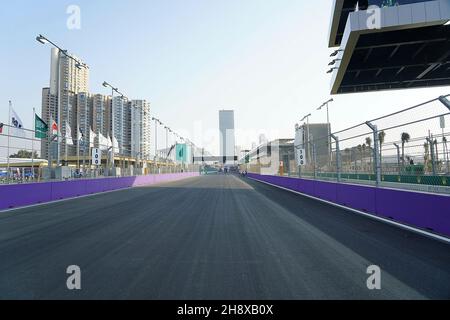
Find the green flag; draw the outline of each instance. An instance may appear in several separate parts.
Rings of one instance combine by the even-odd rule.
[[[176,147],[176,160],[180,162],[187,162],[187,148],[186,144],[177,144]]]
[[[45,139],[47,137],[48,129],[48,125],[37,115],[35,115],[35,138],[41,139]]]

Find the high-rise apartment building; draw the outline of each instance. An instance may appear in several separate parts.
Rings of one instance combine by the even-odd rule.
[[[51,94],[50,88],[42,88],[42,117],[50,126],[52,122],[51,123],[51,118],[55,119],[55,115],[57,114],[57,94]],[[48,139],[41,139],[41,158],[49,159],[49,144]],[[55,150],[53,150],[53,156],[56,156]]]
[[[92,100],[89,93],[81,92],[83,93],[78,93],[77,98],[77,126],[83,135],[84,137],[84,146],[77,151],[80,152],[87,151],[88,154],[89,152],[90,143],[91,139],[91,134],[92,112],[91,114],[92,106]],[[88,150],[83,150],[85,148]],[[82,153],[85,154],[86,152]]]
[[[51,123],[52,119],[58,122],[61,137],[66,137],[68,132],[67,124],[69,125],[72,133],[72,138],[76,140],[77,120],[77,94],[80,92],[88,92],[89,80],[89,66],[79,67],[74,59],[70,59],[56,48],[51,48],[50,87],[43,89],[42,102],[42,116],[47,123]],[[69,155],[74,155],[76,151],[76,147],[69,144],[66,149],[66,139],[61,139],[59,151],[61,160],[67,151]],[[48,156],[47,142],[45,139],[42,143],[43,156]],[[71,56],[74,58],[81,62],[77,57]],[[60,107],[61,115],[58,114]]]
[[[228,160],[231,157],[235,157],[235,131],[234,114],[234,110],[223,110],[219,112],[220,143],[220,149],[221,157],[227,157]],[[225,164],[228,162],[235,162],[229,160],[222,163]]]
[[[116,96],[112,97],[99,94],[90,94],[88,86],[89,82],[89,68],[77,67],[75,61],[62,54],[56,49],[51,50],[51,66],[50,87],[42,89],[42,117],[50,126],[52,119],[58,123],[58,100],[61,105],[60,123],[61,135],[59,151],[61,161],[65,158],[66,152],[69,157],[90,153],[91,129],[96,135],[94,142],[95,147],[102,147],[111,146],[111,142],[117,139],[115,154],[146,159],[151,159],[150,140],[150,103],[145,100],[135,100],[129,101],[124,97]],[[49,146],[47,139],[42,139],[41,152],[43,157],[49,158]],[[78,146],[77,141],[78,129],[84,134],[84,146]],[[57,144],[53,143],[51,157],[56,160],[57,150]],[[66,145],[65,138],[68,132],[72,132],[69,139],[75,141]],[[70,131],[66,126],[70,126]],[[109,143],[106,139],[110,139]]]
[[[134,157],[146,159],[150,159],[150,147],[151,143],[150,136],[150,124],[151,120],[150,111],[150,103],[145,100],[132,100],[131,107],[131,156]]]
[[[92,96],[91,108],[92,116],[92,128],[98,139],[100,134],[107,138],[109,134],[108,107],[108,100],[106,96],[100,94],[96,94]]]
[[[124,126],[122,138],[123,139],[122,144],[123,151],[123,155],[127,156],[131,156],[131,140],[132,142],[131,135],[132,129],[131,120],[131,116],[132,102],[127,100],[124,100],[123,107]]]
[[[114,150],[116,154],[123,154],[124,144],[124,139],[126,127],[125,119],[126,105],[127,101],[124,97],[117,96],[110,99],[111,103],[110,115],[109,119],[110,127],[110,136],[115,138],[117,140],[118,148],[117,150]]]

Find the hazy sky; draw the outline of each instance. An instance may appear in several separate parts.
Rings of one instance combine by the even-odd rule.
[[[101,84],[105,79],[116,86],[131,98],[148,99],[152,104],[152,113],[170,126],[201,144],[199,134],[194,134],[194,127],[201,127],[207,146],[215,153],[218,149],[218,109],[234,109],[238,132],[237,143],[247,147],[264,131],[269,138],[294,137],[294,123],[329,98],[330,76],[326,73],[332,49],[326,48],[332,1],[276,0],[97,0],[91,1],[18,0],[3,3],[0,13],[1,63],[0,91],[0,121],[7,122],[8,100],[12,100],[16,110],[28,127],[32,127],[32,107],[41,108],[41,88],[49,85],[50,47],[41,45],[34,40],[40,32],[90,65],[90,92],[108,94]],[[340,129],[412,104],[450,93],[450,88],[423,89],[337,96],[331,108],[332,130]],[[78,5],[81,10],[81,30],[69,30],[65,24],[69,16],[66,12],[68,5]],[[314,112],[311,122],[325,122],[325,112]]]

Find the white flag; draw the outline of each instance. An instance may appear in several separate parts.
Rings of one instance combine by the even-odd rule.
[[[23,123],[22,121],[13,108],[11,106],[11,117],[10,122],[11,120],[11,126],[13,127],[10,135],[16,136],[23,137],[25,136],[25,132],[23,127]]]
[[[113,143],[115,151],[115,152],[119,152],[119,145],[118,141],[116,137],[113,138]]]
[[[84,141],[85,138],[83,132],[79,126],[78,124],[77,129],[78,127],[77,134],[77,138],[78,142],[83,141]]]
[[[109,139],[108,139],[101,134],[103,133],[99,133],[98,135],[99,143],[99,148],[102,150],[107,150],[108,148],[109,143]]]
[[[69,145],[74,145],[73,141],[71,128],[69,123],[66,120],[66,144]]]
[[[94,143],[96,138],[96,134],[93,132],[91,128],[89,129],[90,131],[90,147],[94,147]]]

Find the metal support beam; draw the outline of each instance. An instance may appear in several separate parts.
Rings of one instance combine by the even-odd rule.
[[[441,97],[440,95],[439,100],[443,105],[449,109],[450,112],[450,101],[446,98],[448,97],[442,96]]]
[[[339,138],[333,134],[331,134],[331,138],[335,141],[336,145],[336,158],[337,176],[337,182],[341,182],[341,158],[340,149]]]

